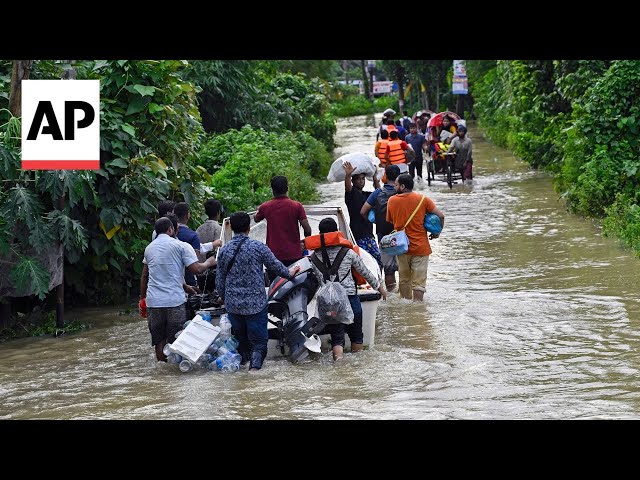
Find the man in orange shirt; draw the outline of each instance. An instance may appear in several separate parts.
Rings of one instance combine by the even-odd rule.
[[[409,241],[409,248],[406,254],[398,255],[399,290],[402,298],[412,299],[417,302],[422,302],[425,290],[429,256],[432,252],[429,240],[440,236],[436,234],[428,236],[424,226],[424,221],[426,213],[433,213],[439,217],[444,228],[444,214],[439,210],[431,199],[418,193],[412,191],[414,184],[412,177],[407,174],[402,174],[396,178],[395,189],[397,193],[388,200],[386,220],[393,224],[395,230],[401,230],[407,222],[416,208],[419,207],[411,220],[404,229]]]

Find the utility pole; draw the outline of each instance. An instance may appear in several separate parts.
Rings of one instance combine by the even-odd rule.
[[[373,99],[374,95],[373,94],[373,88],[374,78],[373,73],[375,70],[375,60],[369,60],[368,62],[367,69],[369,73],[370,77],[370,99],[374,100]]]
[[[361,67],[363,80],[364,94],[366,98],[370,98],[369,82],[368,82],[366,69],[365,64],[365,60],[361,60]]]

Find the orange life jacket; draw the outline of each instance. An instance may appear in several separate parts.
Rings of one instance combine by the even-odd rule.
[[[402,140],[393,140],[388,142],[389,160],[390,164],[394,165],[395,164],[399,164],[406,163],[406,160],[404,150],[401,149]]]
[[[319,250],[321,247],[321,235],[324,235],[325,247],[336,246],[344,246],[351,249],[360,256],[360,249],[358,245],[355,245],[348,240],[344,238],[342,232],[337,231],[323,234],[313,235],[305,238],[304,243],[307,250]],[[368,283],[352,266],[352,274],[357,285],[363,285]]]
[[[389,140],[381,139],[378,141],[379,147],[377,152],[377,156],[379,159],[381,164],[383,164],[386,162],[385,158],[385,154]]]

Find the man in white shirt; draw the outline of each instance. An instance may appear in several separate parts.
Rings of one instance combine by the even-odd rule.
[[[158,361],[167,361],[163,351],[164,346],[167,342],[171,342],[186,320],[186,310],[185,306],[186,298],[184,287],[184,268],[194,274],[202,273],[216,265],[216,261],[213,256],[200,264],[193,249],[190,245],[175,238],[175,228],[169,218],[163,217],[155,222],[156,239],[147,246],[144,253],[143,268],[140,285],[140,299],[146,299],[148,325]]]

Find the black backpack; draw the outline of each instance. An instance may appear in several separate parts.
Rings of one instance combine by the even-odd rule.
[[[377,197],[374,207],[376,214],[376,233],[379,240],[384,236],[390,233],[394,230],[393,224],[387,221],[386,222],[387,205],[390,197],[396,194],[396,191],[389,192],[383,187]]]
[[[322,274],[325,282],[316,293],[316,303],[318,310],[318,315],[321,320],[326,323],[343,323],[348,324],[353,323],[354,316],[350,304],[346,290],[341,284],[338,275],[339,267],[350,248],[342,247],[334,260],[333,265],[330,261],[326,249],[323,236],[321,236],[321,251],[323,260],[320,260],[316,254],[311,255],[310,259]]]

